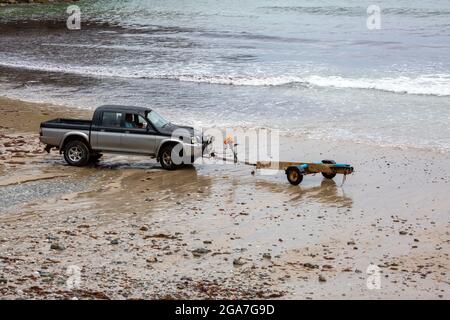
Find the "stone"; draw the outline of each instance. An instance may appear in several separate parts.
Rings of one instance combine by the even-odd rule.
[[[242,260],[242,257],[240,257],[238,258],[233,260],[233,265],[236,266],[241,266],[245,264],[246,262]]]
[[[190,277],[186,276],[182,276],[181,279],[183,281],[192,281],[194,280]]]
[[[194,249],[192,252],[192,254],[196,257],[198,257],[211,252],[211,250],[204,248],[197,248],[199,249]]]
[[[271,254],[269,253],[263,253],[263,258],[268,259],[270,260],[271,258]]]
[[[50,247],[50,249],[55,250],[56,250],[60,251],[65,250],[65,246],[60,243],[56,242],[54,243],[52,243]]]

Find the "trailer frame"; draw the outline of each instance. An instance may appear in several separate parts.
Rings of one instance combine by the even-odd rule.
[[[354,172],[354,168],[349,164],[337,163],[333,160],[323,160],[319,163],[309,162],[286,162],[264,161],[259,161],[255,164],[257,169],[281,170],[285,171],[288,181],[293,185],[297,185],[301,183],[304,175],[321,173],[326,179],[333,179],[338,174],[342,174],[345,176]]]

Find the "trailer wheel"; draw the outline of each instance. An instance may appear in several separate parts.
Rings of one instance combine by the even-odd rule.
[[[336,175],[336,173],[330,173],[332,174],[322,172],[323,177],[325,177],[327,179],[333,179]],[[337,163],[333,160],[322,160],[322,163],[325,164],[335,164]]]
[[[64,149],[64,157],[67,163],[72,166],[79,166],[77,167],[85,166],[89,162],[90,156],[90,152],[89,148],[83,141],[77,140],[72,141],[68,142]]]
[[[301,183],[303,179],[303,176],[300,171],[297,167],[289,167],[286,171],[287,178],[291,185],[297,185]]]

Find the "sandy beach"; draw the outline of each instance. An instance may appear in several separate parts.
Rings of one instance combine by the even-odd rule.
[[[353,299],[450,299],[450,201],[449,196],[450,158],[448,153],[409,148],[404,149],[360,144],[329,143],[319,140],[281,137],[281,159],[313,161],[331,159],[352,164],[357,172],[347,177],[344,186],[339,176],[333,181],[323,180],[321,176],[307,176],[300,186],[290,186],[282,172],[275,175],[251,174],[252,168],[244,165],[204,163],[173,172],[163,171],[157,162],[148,158],[107,155],[96,165],[83,168],[68,167],[57,150],[47,154],[38,140],[39,122],[58,117],[90,118],[91,113],[85,110],[0,98],[0,297],[16,299],[85,299],[222,298]],[[381,289],[367,288],[367,267],[377,265],[381,271]],[[73,270],[79,270],[80,277],[74,288],[67,287]]]

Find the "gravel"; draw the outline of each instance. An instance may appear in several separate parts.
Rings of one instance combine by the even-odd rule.
[[[8,208],[37,199],[50,197],[58,194],[76,192],[84,189],[86,185],[86,181],[71,181],[66,178],[62,179],[55,179],[47,181],[34,181],[10,186],[0,187],[0,210]]]

